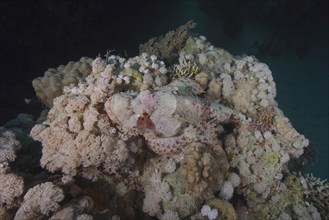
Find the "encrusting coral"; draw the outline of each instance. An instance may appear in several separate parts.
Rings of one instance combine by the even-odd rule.
[[[162,219],[285,219],[307,216],[313,219],[326,218],[323,209],[327,197],[316,199],[312,195],[326,195],[327,190],[312,184],[312,178],[307,180],[289,170],[289,161],[300,159],[310,142],[295,129],[279,108],[275,100],[276,88],[271,72],[266,64],[259,62],[253,55],[236,57],[224,50],[211,45],[204,36],[192,36],[189,31],[195,24],[191,22],[162,37],[153,39],[140,47],[141,54],[132,58],[125,58],[109,53],[104,58],[100,57],[75,66],[86,70],[85,74],[75,76],[63,87],[63,74],[55,73],[47,74],[47,79],[37,79],[33,85],[54,83],[53,90],[49,94],[39,86],[36,95],[51,108],[45,120],[33,127],[30,133],[32,138],[42,143],[41,167],[49,171],[39,182],[29,183],[23,200],[23,182],[31,177],[26,174],[24,181],[10,173],[8,163],[14,160],[19,144],[12,140],[10,145],[0,144],[0,162],[5,167],[0,175],[0,182],[9,187],[7,191],[14,192],[12,196],[0,197],[0,212],[5,216],[8,212],[4,203],[14,203],[13,207],[17,209],[16,218],[47,218],[56,219],[66,215],[70,219],[90,219],[102,216],[108,218],[139,219],[150,216]],[[5,175],[22,184],[15,192],[3,179]],[[0,143],[7,143],[12,134],[1,131]],[[320,193],[306,194],[311,189]]]
[[[182,176],[186,178],[187,188],[188,192],[194,194],[198,197],[204,197],[204,194],[208,194],[212,195],[219,190],[219,186],[223,185],[224,178],[227,174],[229,166],[226,156],[223,150],[220,145],[216,145],[212,149],[200,143],[192,143],[187,150],[184,158],[181,163],[181,170]],[[217,175],[212,175],[213,173],[217,173]]]

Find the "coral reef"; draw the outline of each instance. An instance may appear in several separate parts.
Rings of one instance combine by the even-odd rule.
[[[303,157],[309,146],[309,141],[294,128],[278,107],[276,100],[276,88],[271,72],[266,64],[260,62],[252,56],[235,57],[226,51],[210,44],[204,36],[193,36],[188,32],[195,24],[191,22],[158,39],[154,39],[141,46],[141,54],[132,58],[125,58],[109,53],[104,58],[100,57],[75,66],[88,69],[87,73],[71,80],[66,84],[58,83],[48,96],[44,89],[37,90],[37,95],[52,108],[36,122],[29,115],[22,115],[5,125],[7,130],[0,128],[0,184],[0,217],[5,218],[28,219],[152,219],[249,219],[326,219],[328,203],[328,185],[310,176],[303,177],[290,169],[290,163]],[[41,150],[29,142],[25,142],[28,130],[33,139],[43,145],[39,168],[34,164],[27,169],[21,165],[26,163],[21,155],[15,160],[18,149],[23,145],[23,154],[29,153],[28,149]],[[47,74],[47,79],[33,82],[46,83],[50,80],[61,82],[63,74]]]

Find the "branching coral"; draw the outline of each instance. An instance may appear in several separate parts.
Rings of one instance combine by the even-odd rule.
[[[185,62],[179,65],[176,65],[175,64],[173,73],[171,77],[174,79],[176,78],[183,77],[193,78],[200,72],[200,68],[196,65],[188,61],[189,62]]]
[[[44,146],[41,161],[41,165],[52,172],[59,170],[65,173],[73,176],[80,172],[90,179],[96,180],[100,176],[102,172],[113,173],[119,169],[126,160],[128,156],[128,150],[124,141],[120,138],[120,134],[107,117],[104,110],[104,101],[109,97],[111,89],[111,85],[103,83],[107,79],[101,75],[101,72],[97,72],[86,80],[90,82],[89,85],[81,84],[71,90],[66,90],[64,94],[54,100],[54,106],[50,111],[46,121],[42,124],[37,125],[32,129],[31,134],[33,138],[42,142]],[[96,59],[93,63],[93,69],[100,71],[109,71],[99,65],[104,65]],[[91,81],[98,81],[99,85],[91,83]]]
[[[63,191],[52,183],[48,182],[36,186],[28,190],[24,197],[24,201],[20,209],[16,212],[15,220],[26,219],[38,219],[44,216],[48,216],[52,212],[56,211],[60,207],[58,203],[62,201],[64,197]]]
[[[161,209],[161,202],[171,200],[172,196],[168,183],[162,181],[161,174],[158,170],[156,170],[148,177],[148,181],[145,184],[145,197],[143,203],[143,211],[147,213],[152,216],[160,216],[162,212]]]

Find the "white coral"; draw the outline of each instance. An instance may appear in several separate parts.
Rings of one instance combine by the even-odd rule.
[[[231,182],[229,181],[225,181],[222,186],[220,193],[220,197],[224,200],[228,201],[229,200],[233,197],[234,189],[234,188]]]
[[[9,208],[14,205],[14,201],[23,193],[24,187],[24,182],[22,177],[19,177],[14,174],[11,173],[7,174],[1,174],[0,172],[0,205],[3,206],[9,207]]]
[[[216,208],[212,209],[211,208],[209,205],[203,205],[202,209],[201,210],[201,215],[203,216],[207,216],[209,220],[215,220],[217,218],[218,214],[218,210]]]
[[[202,209],[201,210],[201,215],[203,216],[207,216],[207,214],[211,211],[211,207],[208,205],[203,205]]]
[[[48,216],[50,212],[53,212],[59,209],[60,205],[58,203],[64,199],[64,195],[62,189],[56,186],[52,182],[48,182],[37,185],[29,190],[24,197],[24,201],[22,205],[15,215],[15,220],[24,219],[28,217],[27,219],[32,219],[38,216],[43,215]]]
[[[241,182],[240,176],[237,174],[233,172],[231,173],[230,174],[228,178],[228,182],[229,180],[234,188],[235,188],[239,186]]]
[[[10,162],[14,161],[16,157],[16,153],[21,147],[20,143],[16,138],[14,133],[1,127],[0,128],[0,163]]]
[[[127,153],[120,155],[115,154],[125,152],[121,147],[119,151],[114,151],[119,140],[118,133],[112,133],[118,128],[113,127],[110,120],[102,109],[105,101],[110,96],[112,88],[108,81],[108,71],[112,71],[110,67],[105,65],[104,61],[99,58],[93,62],[94,71],[86,80],[90,84],[79,84],[79,90],[75,93],[70,90],[66,91],[62,96],[57,97],[54,101],[54,107],[50,110],[46,121],[42,124],[36,125],[31,131],[31,135],[34,139],[42,142],[43,146],[43,152],[41,160],[41,166],[52,172],[61,171],[68,175],[74,176],[78,174],[78,168],[81,168],[81,172],[83,176],[96,180],[102,172],[101,169],[104,164],[110,171],[108,164],[114,161],[120,161],[120,163],[113,163],[111,172],[120,166],[123,161],[127,158]],[[91,174],[91,170],[96,171]]]
[[[143,211],[147,213],[151,216],[160,216],[162,212],[161,209],[161,202],[170,200],[172,198],[172,194],[168,183],[162,181],[161,177],[161,173],[157,170],[155,170],[151,175],[148,182],[145,187],[145,197],[143,203]]]
[[[180,220],[178,213],[175,211],[170,210],[166,210],[164,214],[160,216],[162,217],[158,218],[161,220]]]

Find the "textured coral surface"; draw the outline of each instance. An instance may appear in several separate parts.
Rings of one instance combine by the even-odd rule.
[[[276,100],[276,87],[269,67],[252,56],[235,57],[223,49],[214,47],[202,36],[192,36],[188,33],[194,23],[189,23],[175,31],[141,46],[142,54],[132,58],[125,58],[112,54],[94,59],[91,64],[91,71],[79,83],[65,84],[63,91],[51,96],[53,100],[47,103],[52,107],[44,120],[33,127],[30,133],[33,139],[42,143],[41,167],[46,171],[38,180],[28,175],[24,176],[28,190],[22,199],[22,187],[16,189],[7,184],[10,179],[23,180],[11,173],[8,162],[15,161],[18,144],[12,134],[1,130],[0,163],[0,179],[8,191],[16,193],[0,197],[0,215],[16,213],[16,217],[41,219],[47,217],[55,219],[65,216],[69,219],[119,219],[147,219],[151,216],[160,219],[299,219],[303,216],[313,219],[325,218],[324,204],[328,204],[327,186],[317,185],[315,179],[303,177],[292,164],[304,157],[304,151],[309,148],[309,141],[296,130],[278,107]],[[11,203],[16,210],[8,208],[4,203]],[[2,180],[5,176],[10,177],[6,183]],[[163,52],[166,43],[171,46]]]

